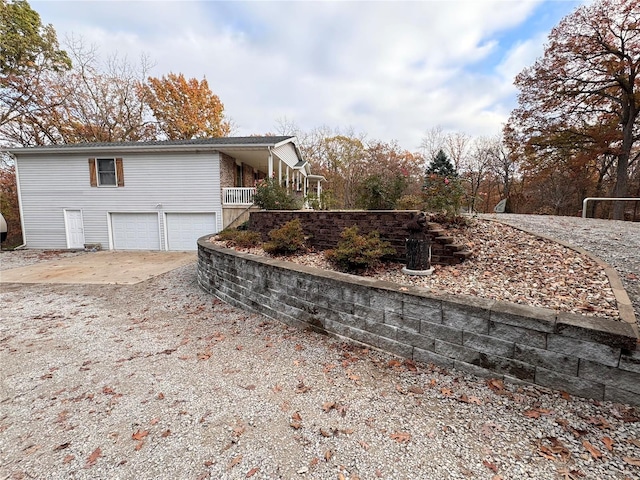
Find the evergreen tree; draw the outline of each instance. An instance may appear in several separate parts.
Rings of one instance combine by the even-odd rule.
[[[427,176],[432,175],[436,175],[441,177],[450,178],[454,178],[458,176],[455,168],[451,161],[443,151],[444,150],[439,150],[435,157],[434,157],[426,171]]]

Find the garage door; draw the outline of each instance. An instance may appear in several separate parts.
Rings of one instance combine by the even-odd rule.
[[[118,250],[161,250],[160,233],[157,213],[112,213],[111,216],[114,244],[114,248]]]
[[[166,215],[168,246],[169,250],[177,250],[182,251],[197,250],[197,239],[203,235],[217,233],[215,213],[167,213]]]

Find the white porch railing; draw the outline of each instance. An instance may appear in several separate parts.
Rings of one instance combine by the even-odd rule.
[[[253,204],[253,197],[256,191],[256,187],[236,187],[232,188],[223,188],[223,205],[249,205]]]

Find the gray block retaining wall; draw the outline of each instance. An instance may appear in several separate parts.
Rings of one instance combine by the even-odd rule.
[[[403,287],[393,283],[336,272],[322,270],[215,246],[203,236],[198,242],[198,282],[204,290],[233,305],[295,326],[350,339],[403,357],[483,376],[540,385],[583,397],[640,405],[640,351],[636,350],[638,335],[634,325],[623,322],[584,316],[466,296],[439,295],[416,287]]]

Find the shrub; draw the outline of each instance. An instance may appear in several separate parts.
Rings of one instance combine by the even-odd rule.
[[[356,272],[368,269],[378,265],[385,256],[392,255],[396,253],[394,248],[391,247],[389,242],[381,240],[377,231],[372,231],[367,236],[359,235],[357,226],[352,226],[344,229],[341,234],[341,240],[335,249],[326,251],[325,256],[330,261],[340,270],[347,272]]]
[[[306,251],[305,241],[305,237],[302,225],[299,219],[295,219],[288,222],[280,228],[269,231],[270,241],[263,244],[263,249],[268,253],[278,255],[286,255]]]
[[[229,229],[222,231],[217,234],[217,240],[225,242],[227,247],[232,247],[249,248],[256,247],[262,243],[262,238],[259,232],[247,230]]]
[[[449,178],[433,174],[429,174],[426,179],[423,188],[423,193],[425,200],[425,205],[426,209],[433,213],[443,213],[448,217],[452,218],[458,216],[464,195],[464,190],[461,180],[456,177]]]
[[[402,210],[423,210],[424,208],[425,201],[423,197],[419,195],[414,195],[410,194],[408,195],[404,195],[398,199],[396,206],[397,209]]]
[[[300,200],[290,193],[286,188],[281,185],[273,178],[260,180],[256,186],[256,192],[253,199],[255,205],[263,209],[270,210],[295,210],[300,209],[302,205]]]

